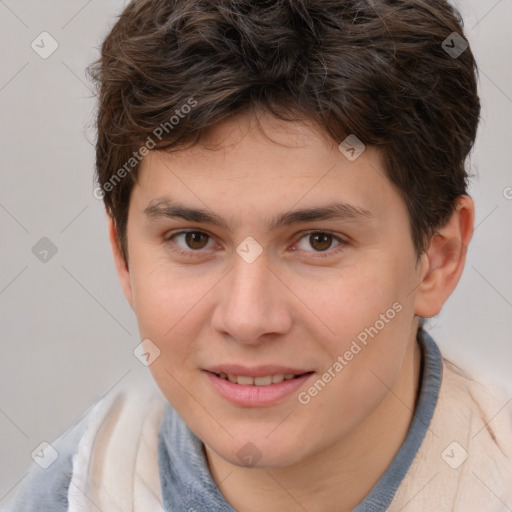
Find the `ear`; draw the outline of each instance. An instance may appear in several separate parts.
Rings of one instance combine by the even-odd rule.
[[[440,228],[433,235],[426,253],[422,255],[422,280],[416,292],[415,309],[415,314],[421,317],[429,318],[438,314],[442,307],[457,285],[464,268],[467,249],[474,230],[474,204],[470,196],[462,195],[457,198],[457,207],[447,222]]]
[[[133,301],[131,281],[130,272],[127,264],[122,254],[119,243],[117,228],[113,219],[109,214],[108,217],[108,224],[109,238],[113,254],[115,264],[117,272],[124,294],[133,310]]]

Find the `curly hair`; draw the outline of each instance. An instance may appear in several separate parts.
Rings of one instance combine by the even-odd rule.
[[[382,152],[386,175],[399,191],[408,209],[412,240],[418,256],[424,252],[435,229],[446,222],[456,206],[456,197],[467,193],[466,158],[474,143],[480,114],[480,103],[477,93],[477,69],[471,50],[463,37],[461,15],[444,0],[136,0],[128,4],[102,44],[100,57],[87,70],[97,87],[99,103],[97,116],[96,171],[100,196],[116,224],[121,252],[128,263],[126,231],[130,193],[136,180],[140,161],[149,149],[171,151],[198,142],[215,124],[228,117],[248,111],[265,110],[286,121],[305,119],[313,122],[324,133],[338,143],[353,133],[365,144],[375,146]],[[462,41],[460,55],[446,51]]]

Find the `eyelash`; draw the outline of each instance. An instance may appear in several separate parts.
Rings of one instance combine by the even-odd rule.
[[[339,244],[332,249],[330,248],[325,251],[305,251],[315,253],[314,258],[325,258],[341,252],[349,242],[335,235],[328,231],[316,230],[311,230],[302,234],[295,244],[297,244],[304,238],[313,234],[323,234],[331,236],[333,240],[337,241]],[[172,233],[165,238],[166,242],[171,242],[171,250],[182,256],[193,257],[201,257],[204,251],[200,249],[196,250],[185,250],[180,248],[176,248],[175,243],[171,240],[180,235],[190,233],[197,233],[205,235],[211,240],[213,237],[207,232],[199,230],[189,229],[191,230],[183,230]]]

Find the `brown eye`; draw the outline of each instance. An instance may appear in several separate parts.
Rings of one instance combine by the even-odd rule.
[[[334,254],[342,250],[348,243],[339,237],[334,235],[329,232],[317,231],[310,231],[302,236],[296,244],[295,248],[300,250],[303,253],[310,253],[311,256],[316,257],[326,257]]]
[[[196,250],[201,249],[205,247],[208,241],[209,237],[207,234],[200,232],[186,232],[185,235],[185,241],[188,247]]]
[[[309,238],[310,244],[315,250],[320,251],[324,251],[330,248],[331,244],[332,244],[333,236],[327,233],[320,233],[309,234]]]
[[[208,233],[200,231],[180,231],[165,237],[166,242],[172,250],[184,255],[195,256],[204,255],[208,249],[211,249],[215,244],[213,238]]]

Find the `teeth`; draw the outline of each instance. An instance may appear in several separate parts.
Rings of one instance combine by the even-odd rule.
[[[254,385],[257,386],[266,386],[272,384],[272,376],[267,376],[263,377],[258,377],[254,378]]]
[[[254,383],[254,378],[247,376],[238,376],[237,379],[237,383],[241,385],[253,385]]]
[[[282,382],[284,380],[289,380],[293,379],[297,375],[293,374],[279,374],[253,378],[249,376],[239,376],[228,374],[221,373],[219,377],[229,381],[235,383],[243,385],[266,386]]]

